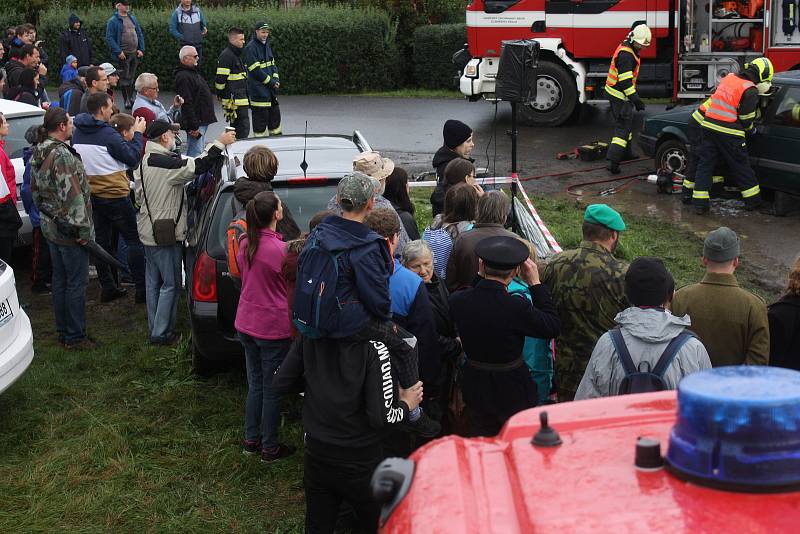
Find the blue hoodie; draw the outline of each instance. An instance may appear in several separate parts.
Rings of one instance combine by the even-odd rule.
[[[369,319],[390,320],[392,316],[389,280],[394,265],[386,240],[363,224],[335,216],[327,216],[312,232],[319,240],[321,247],[333,254],[343,253],[339,258],[338,278],[336,292],[341,308],[338,318],[338,326],[330,333],[330,337],[339,338],[351,336],[362,330]]]

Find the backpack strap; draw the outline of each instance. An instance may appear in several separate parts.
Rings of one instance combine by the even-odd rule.
[[[678,352],[689,339],[696,337],[691,331],[685,330],[671,340],[660,357],[652,373],[660,377],[662,377]]]
[[[631,356],[623,337],[620,329],[618,327],[608,331],[613,344],[623,366],[625,372],[625,376],[628,376],[637,372],[638,371],[632,360]]]

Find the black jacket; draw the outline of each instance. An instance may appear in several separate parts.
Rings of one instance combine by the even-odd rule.
[[[217,96],[223,99],[232,99],[241,101],[238,105],[242,106],[247,105],[243,101],[248,99],[247,80],[247,71],[243,61],[243,50],[232,45],[228,44],[219,57],[216,73],[215,82],[215,87]]]
[[[6,78],[6,83],[4,91],[4,97],[7,99],[12,99],[18,93],[20,74],[26,69],[25,65],[15,59],[11,59],[6,63],[5,68],[7,77]]]
[[[196,130],[199,126],[211,124],[217,122],[214,110],[214,99],[207,83],[197,69],[180,64],[175,70],[175,77],[176,93],[184,99],[184,103],[181,108],[180,122],[182,129],[189,131]]]
[[[363,447],[380,443],[385,426],[406,420],[408,405],[399,400],[397,385],[392,375],[390,354],[382,342],[365,343],[336,340],[328,338],[314,340],[300,337],[295,341],[273,379],[273,390],[280,395],[295,391],[305,391],[303,402],[303,423],[307,436],[322,442],[345,447]]]
[[[80,113],[80,105],[84,94],[86,90],[86,85],[77,78],[76,78],[64,83],[60,86],[58,91],[60,104],[62,108],[66,109],[70,116],[75,117]]]
[[[400,218],[402,224],[408,235],[409,240],[418,240],[421,238],[417,224],[413,214],[404,210],[392,201],[392,205]]]
[[[443,212],[444,200],[446,191],[444,181],[444,171],[448,164],[454,159],[460,158],[461,156],[446,146],[442,146],[437,151],[434,156],[432,164],[436,171],[437,181],[437,185],[430,197],[433,217]],[[474,159],[468,157],[469,161],[474,163]]]
[[[769,365],[779,367],[800,370],[800,296],[787,295],[768,307],[768,315],[770,335],[770,346]]]
[[[448,302],[450,294],[445,284],[434,273],[431,281],[425,284],[428,294],[432,309],[435,328],[438,338],[439,345],[443,360],[455,363],[462,350],[460,342],[456,339],[458,335],[450,314],[449,304]]]
[[[67,56],[74,55],[78,60],[78,66],[94,65],[98,64],[94,54],[91,42],[89,37],[83,29],[76,31],[73,29],[67,29],[60,35],[59,56],[59,64],[64,65]]]

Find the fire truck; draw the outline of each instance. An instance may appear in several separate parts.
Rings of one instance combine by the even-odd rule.
[[[644,97],[670,97],[676,101],[696,100],[711,94],[721,78],[744,67],[747,60],[760,56],[771,58],[777,72],[800,69],[800,30],[798,26],[798,0],[472,0],[466,11],[468,48],[455,55],[454,60],[464,70],[459,82],[461,92],[473,101],[480,99],[494,100],[495,82],[503,40],[536,39],[540,46],[537,76],[536,101],[520,109],[521,120],[528,125],[559,126],[579,111],[581,104],[606,98],[603,88],[613,52],[637,21],[646,22],[653,32],[652,45],[641,52],[642,64],[637,84],[638,93]]]

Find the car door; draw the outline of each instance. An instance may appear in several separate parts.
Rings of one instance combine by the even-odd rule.
[[[758,132],[749,142],[751,154],[758,179],[763,187],[800,195],[800,86],[787,86],[780,87],[777,94],[767,108],[763,122],[758,127]]]

